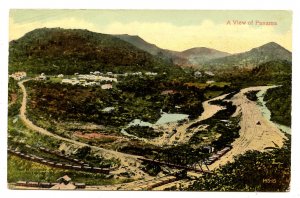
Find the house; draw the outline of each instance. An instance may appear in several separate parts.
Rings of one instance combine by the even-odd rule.
[[[206,84],[211,84],[216,82],[212,80],[211,80],[207,81],[206,80]]]
[[[205,71],[205,75],[206,74],[210,76],[214,76],[215,74],[213,72],[209,71]]]
[[[56,77],[61,78],[65,77],[64,76],[63,74],[60,74]]]
[[[9,76],[10,77],[11,77],[15,80],[20,80],[26,77],[27,76],[26,72],[16,72]]]
[[[61,83],[62,81],[62,83],[71,84],[72,82],[72,80],[68,79],[62,79]]]
[[[105,81],[114,82],[112,81],[117,82],[117,79],[115,78],[106,77],[102,76],[99,76],[99,80],[101,81]]]
[[[95,75],[100,75],[101,73],[102,72],[96,71],[92,73]]]
[[[68,184],[71,180],[71,179],[68,175],[64,175],[64,176],[57,179],[57,180],[59,183],[63,183]]]
[[[59,178],[56,180],[60,183],[58,183],[49,189],[64,190],[72,190],[76,189],[76,187],[72,181],[71,183],[71,178],[67,175],[64,176]]]
[[[196,71],[194,74],[194,76],[198,78],[202,77],[202,73],[200,71]]]
[[[46,76],[43,75],[42,77],[42,75],[37,78],[39,80],[46,80]]]
[[[152,76],[158,75],[156,74],[158,73],[151,72],[146,72],[145,75]]]
[[[105,85],[101,85],[101,89],[112,89],[113,87],[113,85],[111,84],[103,84]]]

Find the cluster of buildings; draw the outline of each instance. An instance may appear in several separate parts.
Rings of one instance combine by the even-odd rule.
[[[66,79],[62,79],[61,83],[64,84],[78,85],[85,86],[101,86],[102,89],[112,89],[113,87],[113,86],[111,82],[117,82],[117,81],[110,79],[109,80],[105,77],[104,79],[93,80],[89,78],[87,79],[89,80],[82,78],[76,78]],[[100,82],[106,82],[109,81],[110,83],[101,84]]]
[[[26,72],[16,72],[8,76],[10,77],[14,79],[14,80],[18,80],[18,81],[26,77],[27,76]]]
[[[113,82],[117,83],[118,82],[117,77],[120,76],[140,76],[144,73],[140,72],[129,73],[119,74],[113,74],[112,72],[108,72],[105,74],[98,71],[94,71],[96,72],[90,72],[90,74],[82,74],[76,73],[73,75],[77,76],[69,79],[68,78],[62,79],[61,83],[66,84],[76,85],[89,86],[101,86],[102,89],[112,89],[113,87]],[[144,74],[149,76],[153,76],[157,75],[157,73],[151,72],[145,72]],[[60,74],[56,77],[61,78],[65,77],[64,76],[63,74]]]

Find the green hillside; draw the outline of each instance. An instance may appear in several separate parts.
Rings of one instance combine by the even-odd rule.
[[[270,61],[281,60],[291,61],[292,59],[292,53],[284,48],[278,44],[274,42],[271,42],[256,48],[254,48],[249,51],[228,56],[221,58],[214,59],[208,62],[204,65],[204,68],[208,69],[217,70],[222,70],[231,69],[235,67],[244,68],[253,68],[259,65]]]
[[[39,73],[43,72],[49,74],[59,74],[57,73],[72,74],[75,72],[84,73],[97,70],[117,72],[121,70],[130,71],[144,70],[145,71],[159,71],[163,68],[167,71],[169,65],[161,60],[144,51],[143,51],[128,43],[122,40],[110,35],[91,32],[87,30],[52,28],[40,28],[32,31],[26,34],[21,38],[10,42],[9,47],[9,72],[18,71],[22,70],[31,73]]]

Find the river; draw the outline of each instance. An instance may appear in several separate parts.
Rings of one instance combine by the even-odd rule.
[[[270,87],[266,87],[266,88],[260,90],[256,95],[258,97],[258,101],[259,107],[262,113],[262,115],[276,125],[279,129],[288,134],[291,134],[291,128],[287,126],[279,124],[273,121],[271,121],[271,113],[269,109],[268,109],[266,105],[266,101],[263,100],[266,92]]]

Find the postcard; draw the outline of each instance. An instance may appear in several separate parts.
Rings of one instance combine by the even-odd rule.
[[[7,181],[9,189],[121,191],[198,191],[281,192],[290,191],[291,161],[292,12],[283,10],[141,10],[11,9],[9,15],[8,114]]]

